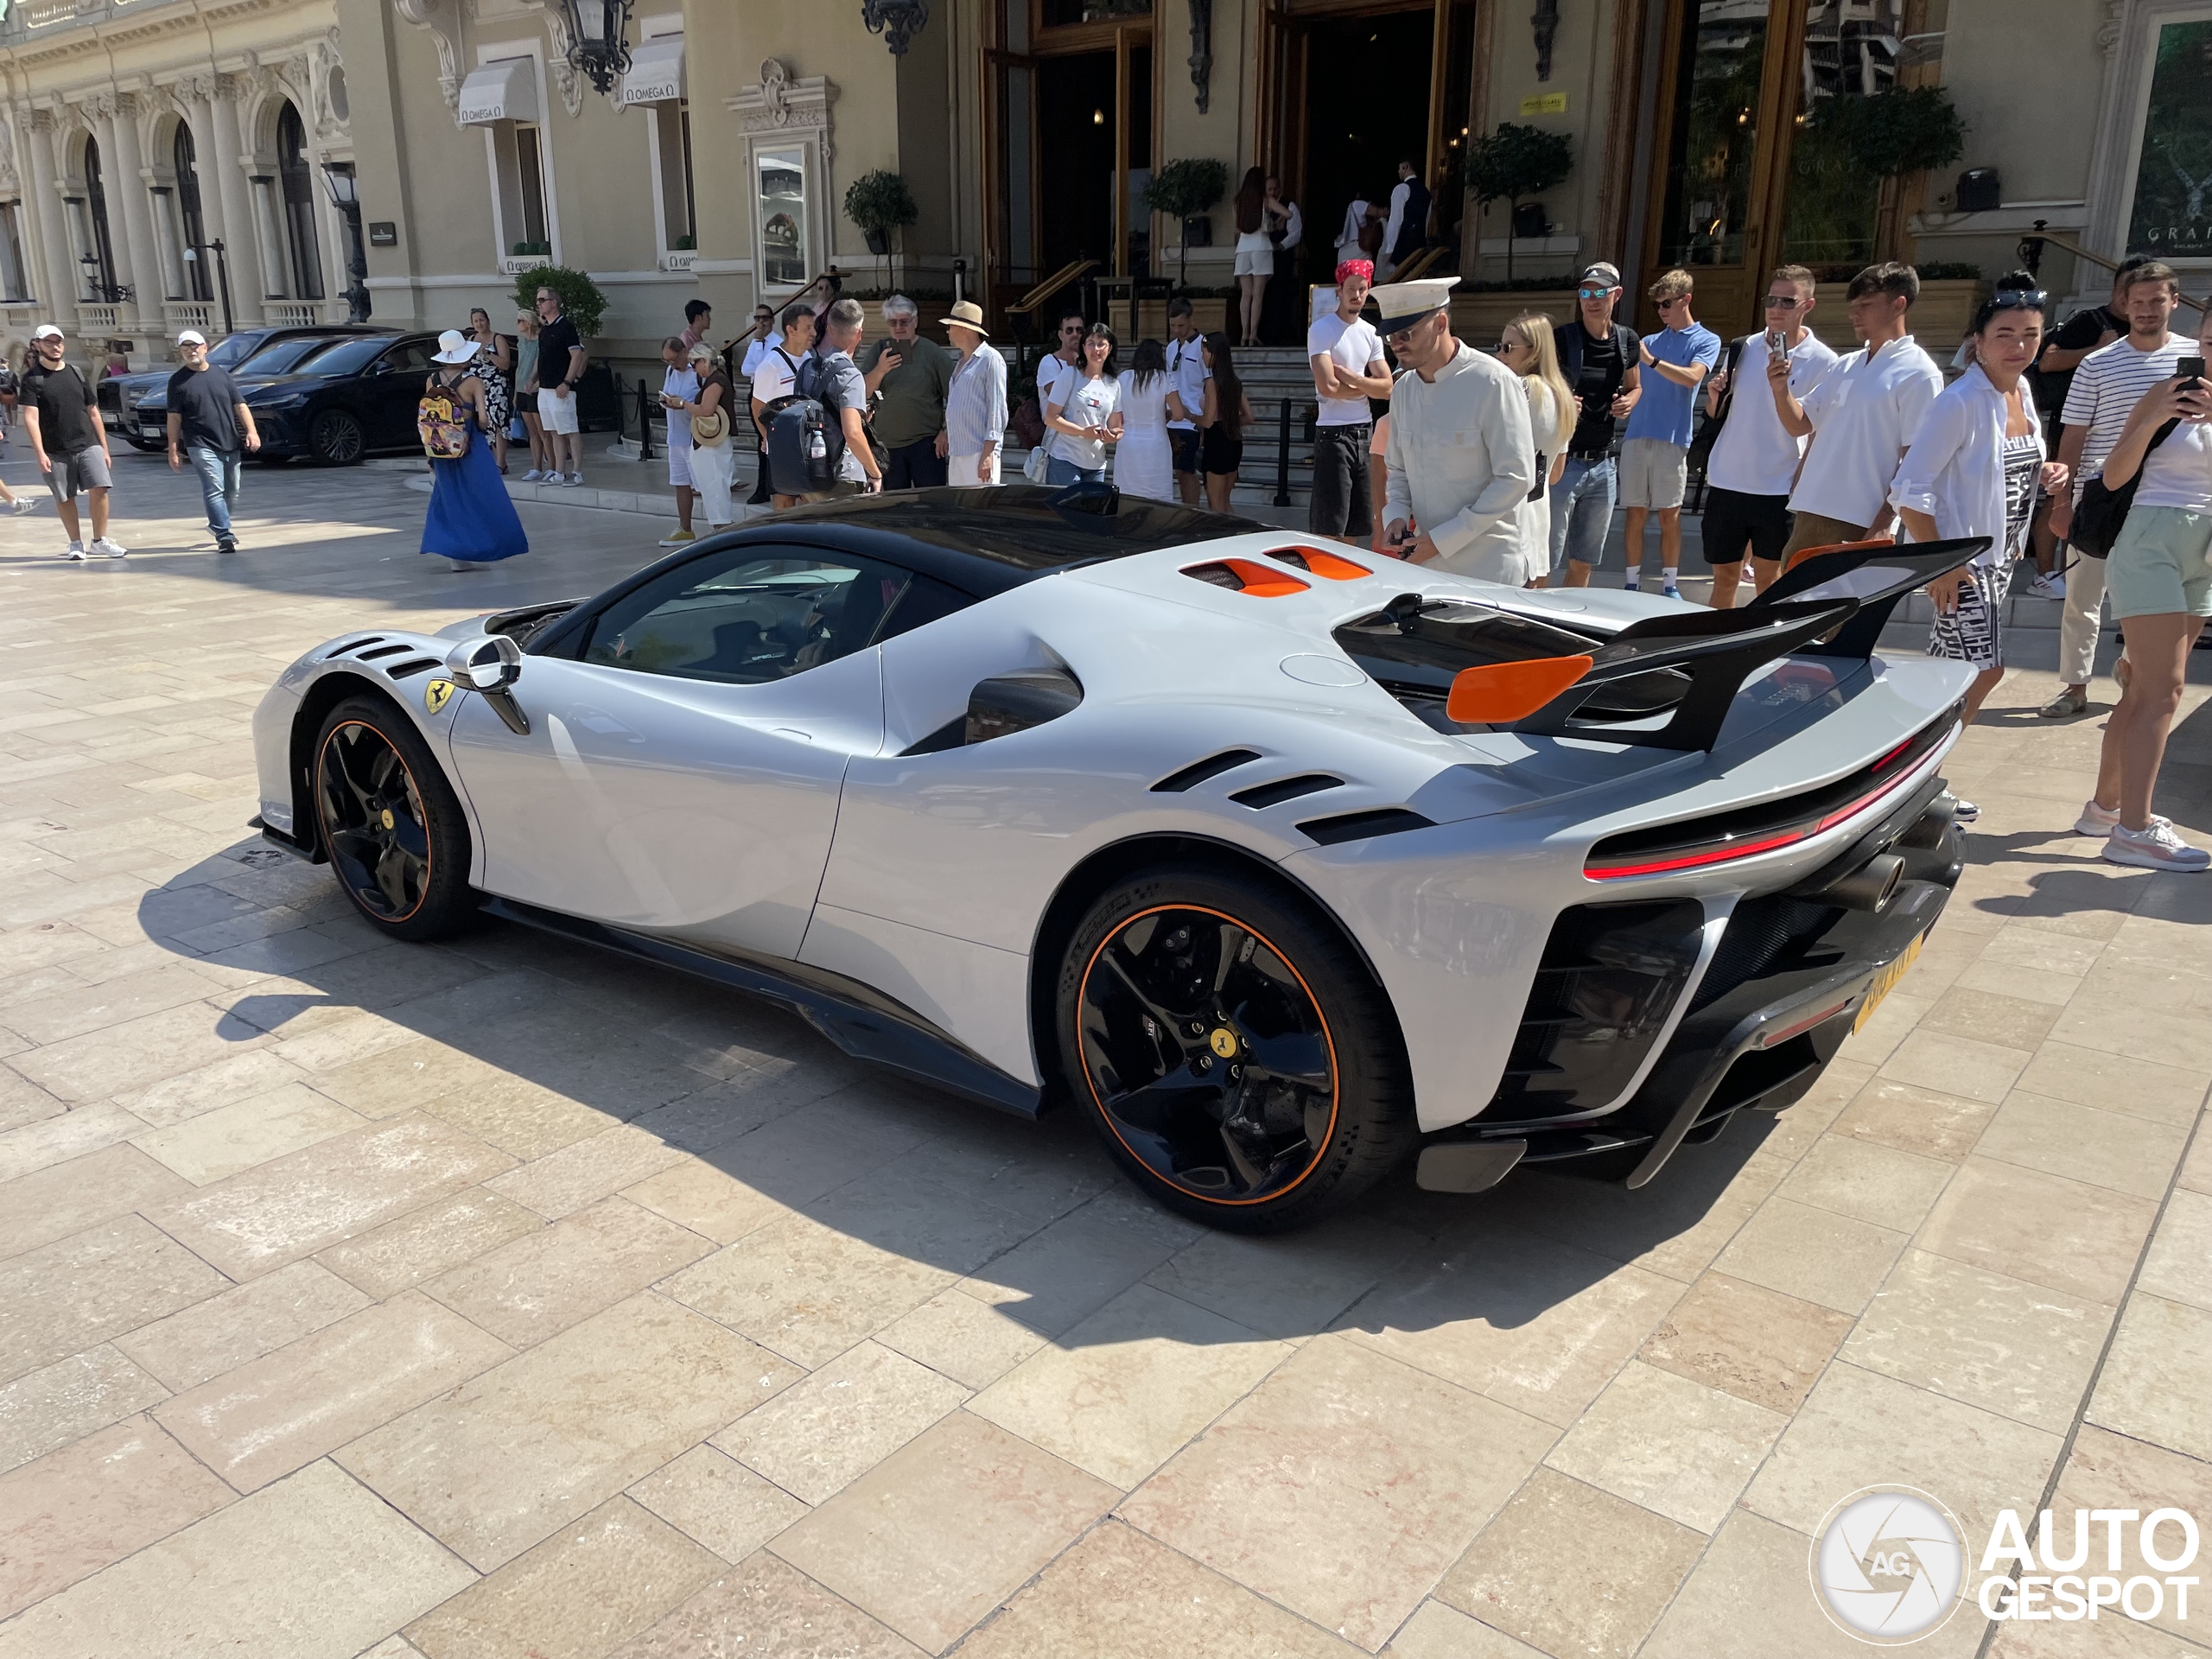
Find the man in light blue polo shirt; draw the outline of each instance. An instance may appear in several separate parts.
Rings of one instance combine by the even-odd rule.
[[[1620,499],[1625,512],[1626,587],[1634,590],[1639,584],[1647,514],[1656,512],[1660,522],[1664,596],[1679,597],[1677,579],[1681,539],[1680,518],[1687,481],[1687,454],[1693,433],[1692,409],[1696,390],[1719,359],[1723,342],[1717,334],[1695,321],[1691,310],[1693,280],[1688,271],[1675,270],[1663,273],[1648,289],[1665,327],[1640,341],[1640,362],[1646,372],[1643,393],[1629,417],[1618,461]]]

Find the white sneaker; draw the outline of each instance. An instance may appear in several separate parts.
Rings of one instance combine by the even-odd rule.
[[[2065,596],[2065,583],[2063,575],[2038,573],[2031,579],[2028,590],[2032,596],[2062,601]]]
[[[66,550],[60,556],[66,560],[75,562],[84,561],[87,556],[83,544],[79,541],[73,540],[69,542]]]
[[[695,533],[678,529],[661,539],[658,543],[659,547],[671,549],[692,543],[697,539]]]
[[[1960,798],[1955,801],[1953,815],[1954,822],[1963,824],[1977,822],[1980,816],[1980,807],[1973,802]]]
[[[121,544],[106,537],[100,537],[94,539],[89,545],[89,551],[100,554],[113,559],[119,559],[127,556],[128,550]]]
[[[584,481],[581,472],[570,472],[566,476],[565,482],[571,486],[581,486]]]
[[[2075,825],[2075,834],[2104,839],[2121,821],[2118,809],[2107,810],[2092,798],[2086,803]],[[2152,814],[2148,821],[2152,826],[2171,824],[2171,819],[2161,815]]]
[[[40,504],[40,498],[26,495],[18,497],[13,504],[13,510],[18,516],[36,511]]]
[[[2142,831],[2133,831],[2119,823],[2113,826],[2101,855],[2110,862],[2154,869],[2189,873],[2200,872],[2212,866],[2212,854],[2183,842],[2171,823],[2155,819]]]
[[[546,475],[541,469],[532,468],[524,474],[522,481],[530,482],[537,482],[544,479]]]

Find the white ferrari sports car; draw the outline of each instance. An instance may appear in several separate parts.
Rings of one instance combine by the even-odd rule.
[[[683,549],[594,596],[485,615],[431,635],[366,628],[313,649],[283,673],[255,717],[263,834],[331,869],[361,916],[396,939],[435,939],[486,912],[780,1001],[849,1052],[1016,1114],[1070,1096],[1134,1182],[1176,1210],[1229,1229],[1279,1229],[1312,1219],[1415,1152],[1422,1185],[1478,1192],[1522,1163],[1567,1163],[1638,1187],[1744,1108],[1779,1109],[1802,1095],[1906,967],[1957,881],[1961,843],[1940,769],[1960,729],[1962,665],[1872,652],[1897,599],[1974,556],[1980,542],[1840,548],[1804,560],[1748,608],[1719,612],[1618,591],[1507,589],[1221,516],[1076,486],[885,494],[782,514]]]

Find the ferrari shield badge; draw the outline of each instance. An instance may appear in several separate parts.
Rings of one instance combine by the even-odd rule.
[[[426,709],[432,715],[440,713],[449,699],[454,689],[454,682],[439,677],[429,681],[424,688],[424,699]]]

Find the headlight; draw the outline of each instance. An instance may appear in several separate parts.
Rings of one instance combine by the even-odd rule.
[[[137,389],[124,388],[121,393],[122,407],[126,413],[136,410],[145,394]]]

